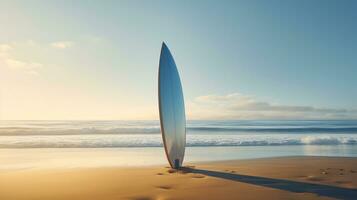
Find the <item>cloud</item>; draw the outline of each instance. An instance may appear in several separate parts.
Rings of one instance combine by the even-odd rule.
[[[276,105],[269,102],[259,101],[252,96],[244,95],[237,93],[225,95],[209,95],[196,97],[193,101],[188,101],[188,114],[190,118],[195,119],[357,119],[357,110],[340,109],[332,108],[320,108],[309,106]]]
[[[5,62],[9,68],[21,70],[25,71],[31,74],[37,75],[39,74],[37,70],[37,69],[42,67],[43,65],[40,63],[30,62],[26,62],[18,60],[12,59],[6,59]]]
[[[14,58],[13,54],[16,49],[14,44],[10,45],[11,44],[0,44],[0,62],[2,63],[10,69],[19,70],[30,74],[37,75],[39,74],[38,69],[44,66],[43,65],[43,64],[36,62],[19,60]],[[31,45],[29,46],[36,44],[31,40],[24,44],[27,45]]]
[[[8,44],[0,44],[0,59],[2,58],[6,58],[8,56],[9,52],[12,48],[12,46]]]
[[[51,43],[51,46],[54,48],[60,49],[64,49],[69,48],[73,46],[73,42],[69,41],[57,41],[59,42],[55,42]]]
[[[12,49],[12,47],[8,44],[0,44],[0,52],[6,52]]]

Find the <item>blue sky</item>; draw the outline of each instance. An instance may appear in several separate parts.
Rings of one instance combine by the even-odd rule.
[[[357,60],[357,22],[357,3],[353,1],[288,1],[24,1],[0,1],[0,8],[0,76],[1,80],[0,119],[157,119],[157,74],[159,54],[162,41],[166,42],[174,56],[181,75],[189,119],[311,119],[357,118]]]

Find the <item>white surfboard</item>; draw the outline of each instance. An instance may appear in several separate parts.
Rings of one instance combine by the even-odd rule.
[[[175,62],[168,48],[164,42],[162,45],[159,64],[159,78],[158,82],[159,94],[159,102],[160,120],[162,136],[165,150],[167,158],[172,168],[177,168],[181,167],[183,162],[185,150],[186,142],[186,124],[184,100],[180,78],[176,66]]]

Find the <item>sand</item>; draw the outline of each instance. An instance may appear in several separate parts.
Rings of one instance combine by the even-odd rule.
[[[173,199],[357,199],[357,158],[315,157],[284,157],[282,158],[270,158],[260,159],[188,164],[183,170],[177,171],[164,166],[159,166],[128,168],[118,167],[58,169],[36,169],[4,170],[0,171],[0,200],[21,200],[25,199],[48,200],[107,200],[130,199],[136,200]]]

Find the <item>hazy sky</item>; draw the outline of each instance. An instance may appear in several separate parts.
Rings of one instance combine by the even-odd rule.
[[[357,119],[357,1],[304,1],[300,0],[264,1],[87,1],[0,1],[0,119],[158,119],[157,92],[157,75],[159,55],[162,41],[166,42],[174,56],[182,79],[188,119]]]

